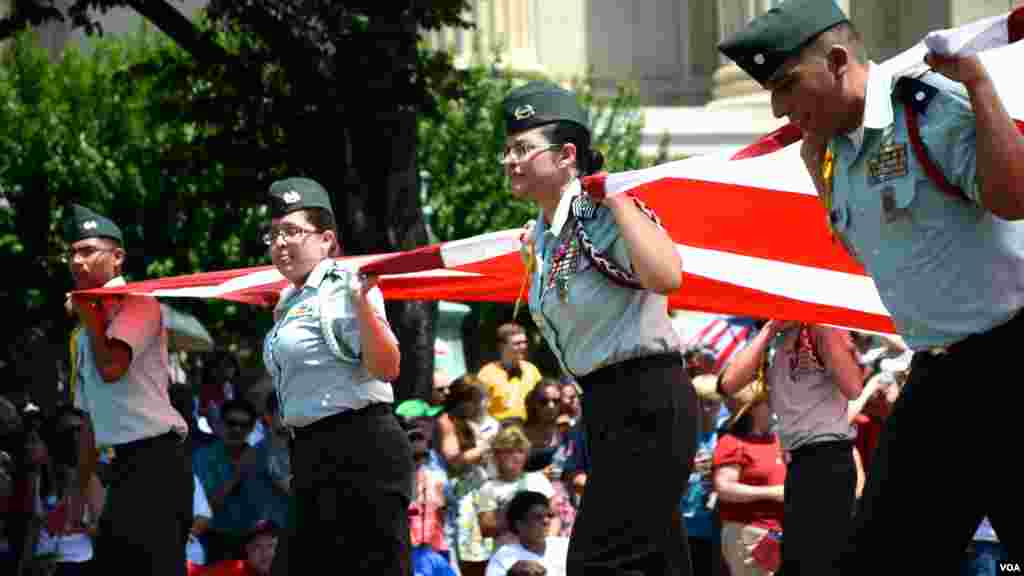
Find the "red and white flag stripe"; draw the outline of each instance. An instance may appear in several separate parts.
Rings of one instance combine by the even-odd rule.
[[[738,316],[790,319],[881,332],[895,330],[870,276],[833,241],[825,222],[826,216],[799,156],[800,131],[789,124],[736,153],[698,157],[606,177],[608,194],[634,193],[659,215],[681,254],[684,276],[683,287],[670,296],[671,307]],[[347,258],[363,271],[380,274],[384,298],[471,301],[514,301],[522,284],[524,270],[519,254],[519,230],[507,230],[404,252]],[[1018,42],[1024,29],[1024,9],[952,30],[934,33],[915,47],[881,64],[895,75],[919,72],[928,46],[964,53],[985,50],[979,55],[995,81],[997,91],[1014,119],[1024,119],[1024,87],[1016,79],[1016,64],[1024,58],[1024,43]],[[178,296],[228,299],[257,304],[272,304],[286,282],[271,266],[158,279],[94,291],[98,293],[130,292],[172,297]]]

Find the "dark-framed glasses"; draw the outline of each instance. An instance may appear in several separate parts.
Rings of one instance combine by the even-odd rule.
[[[321,232],[320,230],[303,228],[298,226],[283,226],[278,228],[273,228],[269,231],[263,234],[262,238],[264,243],[268,246],[272,245],[276,239],[281,238],[290,243],[301,241],[307,235]]]
[[[87,245],[76,248],[70,248],[65,252],[60,255],[60,260],[64,263],[69,263],[77,259],[83,260],[87,260],[100,253],[109,252],[114,252],[113,248],[100,247]]]
[[[562,144],[538,145],[521,141],[506,147],[503,152],[498,154],[498,162],[503,165],[509,162],[520,163],[526,162],[541,152],[562,149]]]

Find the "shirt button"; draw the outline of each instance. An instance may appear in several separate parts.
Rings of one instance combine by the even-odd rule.
[[[919,102],[921,102],[925,100],[926,96],[926,94],[922,91],[918,91],[915,95],[915,99]]]

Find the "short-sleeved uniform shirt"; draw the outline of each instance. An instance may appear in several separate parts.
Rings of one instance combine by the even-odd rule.
[[[1002,220],[981,206],[979,197],[981,174],[977,174],[975,117],[962,87],[935,73],[896,82],[880,68],[871,64],[867,85],[863,128],[853,133],[835,138],[830,143],[835,162],[830,222],[874,280],[881,298],[905,341],[916,350],[947,346],[1006,322],[1024,305],[1024,224]],[[926,174],[911,148],[905,123],[905,114],[918,114],[922,143],[950,183],[961,188],[970,200],[964,202],[944,193]],[[909,108],[903,103],[904,94],[912,103]]]
[[[650,291],[627,288],[613,283],[581,251],[576,255],[578,268],[569,280],[564,299],[558,284],[549,282],[554,260],[561,244],[569,241],[577,216],[572,214],[572,200],[583,192],[577,179],[563,193],[549,226],[541,213],[536,220],[533,235],[538,264],[531,280],[529,304],[533,318],[564,370],[577,377],[586,375],[600,368],[630,359],[680,350],[680,343],[667,312],[667,296]],[[628,248],[611,211],[604,206],[596,206],[590,215],[580,220],[596,250],[606,255],[622,269],[633,272]]]
[[[266,337],[264,344],[264,363],[273,380],[274,388],[279,397],[282,420],[286,425],[302,427],[328,416],[346,411],[361,409],[375,403],[392,403],[394,398],[391,385],[372,376],[361,360],[360,330],[355,301],[347,293],[348,275],[357,272],[344,263],[326,259],[313,269],[302,288],[285,290],[275,310],[276,323]],[[387,323],[382,293],[376,287],[367,294],[378,318]],[[324,317],[330,321],[343,358],[339,357],[328,343],[321,322]]]
[[[90,413],[97,444],[111,446],[159,436],[173,430],[183,437],[187,434],[188,426],[181,414],[172,406],[169,395],[170,374],[167,347],[167,333],[162,323],[162,312],[158,301],[150,296],[125,295],[117,297],[108,314],[106,337],[126,343],[131,349],[131,362],[125,374],[114,382],[105,382],[100,374],[87,330],[80,330],[77,335],[75,360],[77,364],[74,400],[76,407]],[[124,285],[124,278],[118,277],[107,283],[104,287]]]

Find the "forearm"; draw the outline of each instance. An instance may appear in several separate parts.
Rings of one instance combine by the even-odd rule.
[[[737,482],[720,482],[716,484],[716,490],[719,494],[719,498],[723,501],[731,503],[747,503],[765,500],[781,500],[783,489],[783,485],[771,486],[756,486],[744,484]]]
[[[821,342],[826,364],[840,392],[849,400],[857,399],[861,394],[863,387],[863,370],[857,362],[852,346],[846,339],[844,332],[829,327],[815,326],[811,328],[816,332],[819,342]]]
[[[1007,220],[1024,219],[1024,141],[1017,127],[996,93],[995,86],[987,73],[982,72],[976,80],[969,83],[968,88],[977,126],[976,147],[977,174],[980,186],[981,203],[997,216]]]
[[[750,345],[736,353],[735,357],[729,362],[721,376],[720,388],[725,395],[731,396],[753,381],[756,377],[771,340],[774,335],[770,322],[762,328]]]
[[[391,382],[398,378],[400,370],[400,354],[398,344],[386,323],[377,316],[371,304],[365,297],[360,297],[357,305],[361,339],[360,345],[364,362],[371,374],[381,380]]]
[[[634,204],[631,198],[625,195],[608,198],[603,203],[611,209],[625,242],[633,269],[644,288],[663,294],[671,292],[679,288],[682,281],[682,264],[674,242],[666,232],[658,226]]]

